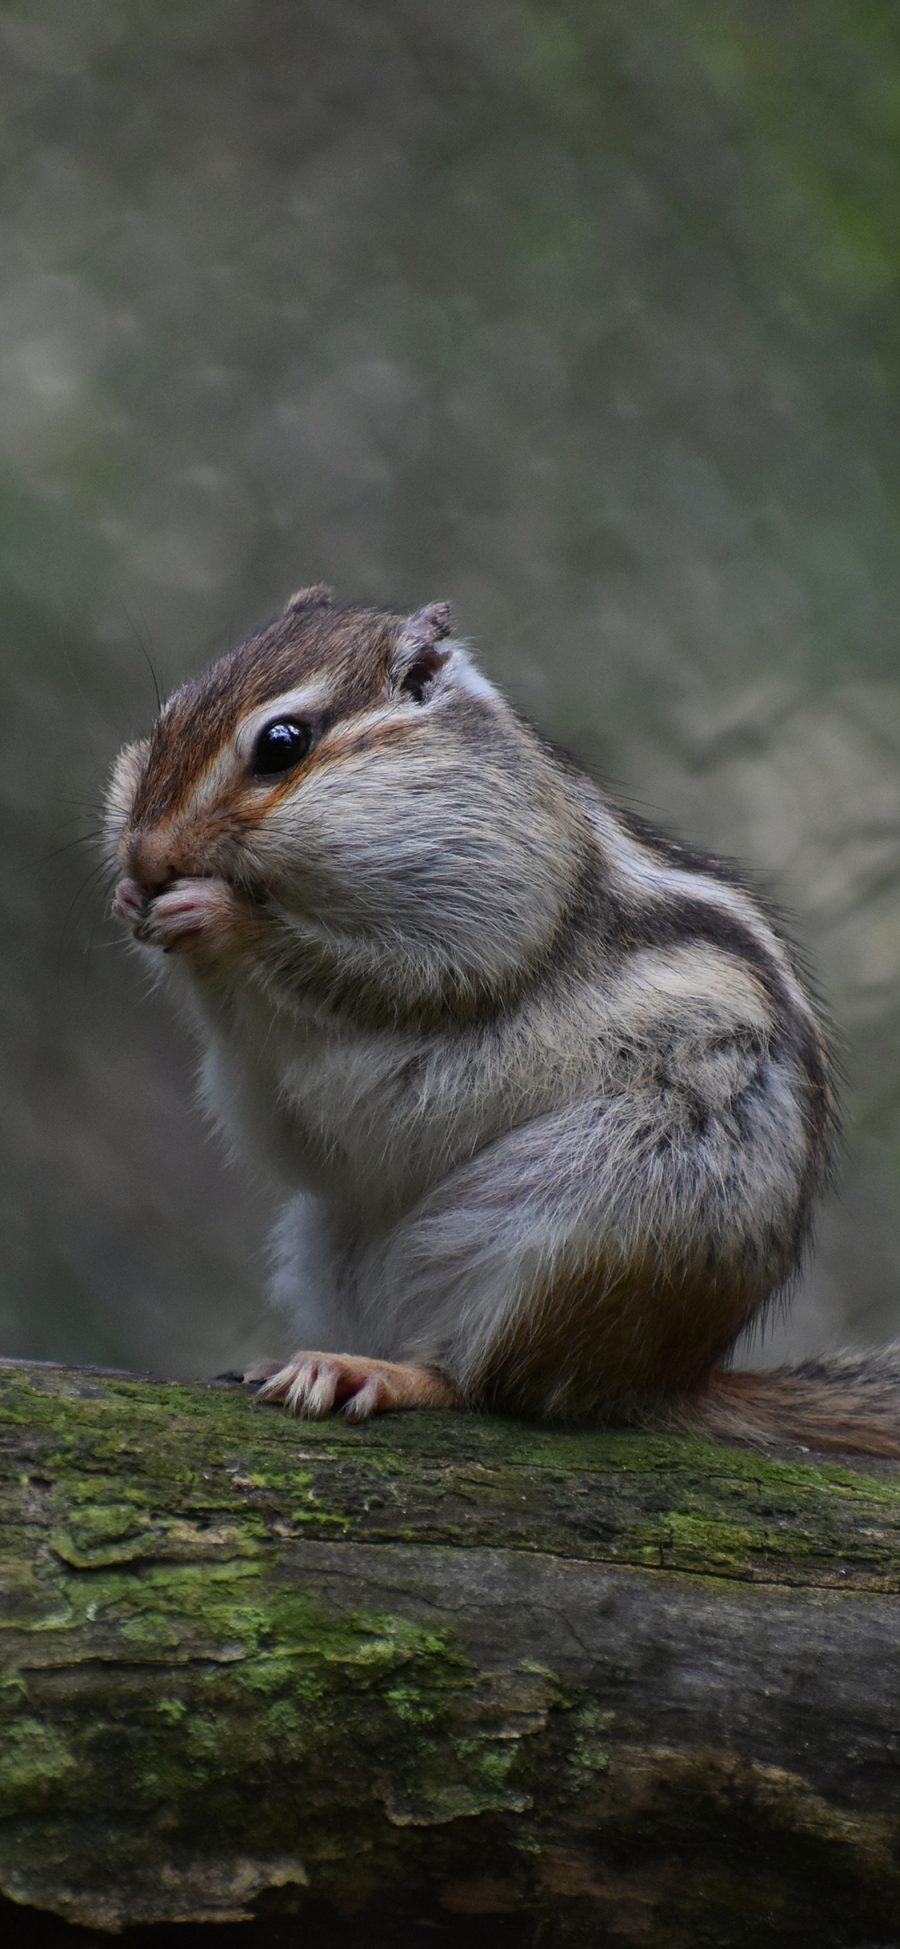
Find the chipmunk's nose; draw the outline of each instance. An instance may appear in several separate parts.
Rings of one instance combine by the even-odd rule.
[[[127,850],[129,873],[151,898],[163,891],[175,880],[190,875],[180,858],[171,833],[138,830],[130,840]]]

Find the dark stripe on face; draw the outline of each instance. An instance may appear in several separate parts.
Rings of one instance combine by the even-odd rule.
[[[132,807],[132,824],[147,827],[172,816],[192,794],[221,751],[229,746],[244,715],[289,690],[324,675],[333,694],[333,715],[344,717],[370,707],[384,697],[391,656],[403,619],[388,613],[361,609],[316,608],[287,614],[214,664],[206,673],[185,685],[170,700],[153,731],[146,767]]]
[[[416,721],[404,722],[381,721],[354,729],[351,723],[330,730],[326,727],[321,737],[316,739],[308,755],[292,770],[264,791],[254,790],[248,801],[246,780],[241,780],[229,797],[229,802],[245,830],[264,824],[272,808],[289,800],[315,772],[328,770],[369,751],[381,754],[390,749],[408,745],[422,728]]]

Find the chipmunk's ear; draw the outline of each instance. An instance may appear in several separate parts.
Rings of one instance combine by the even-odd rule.
[[[285,609],[286,614],[308,609],[332,606],[334,598],[333,591],[328,585],[318,584],[299,589],[290,597]]]
[[[427,685],[450,655],[450,645],[443,646],[451,627],[450,605],[445,602],[434,602],[413,613],[402,626],[392,660],[392,677],[394,688],[421,703]]]

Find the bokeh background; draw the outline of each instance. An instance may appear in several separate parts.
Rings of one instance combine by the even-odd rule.
[[[504,0],[196,0],[182,8],[151,0],[21,0],[0,7],[0,545],[4,1098],[0,1339],[4,1352],[202,1373],[276,1347],[260,1306],[269,1193],[228,1168],[191,1104],[191,1046],[105,920],[89,843],[57,851],[93,827],[104,774],[120,742],[148,725],[155,705],[145,651],[168,687],[276,610],[297,583],[327,578],[343,596],[393,603],[448,596],[489,671],[521,705],[647,813],[763,869],[813,958],[845,1048],[846,1159],[791,1326],[769,1336],[767,1354],[900,1333],[900,440],[900,12],[865,0],[558,0],[553,8]]]

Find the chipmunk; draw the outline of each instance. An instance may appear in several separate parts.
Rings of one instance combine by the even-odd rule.
[[[324,586],[295,593],[283,614],[171,696],[149,737],[121,751],[107,792],[106,839],[121,874],[113,909],[142,946],[166,958],[200,1031],[203,1099],[234,1141],[281,1180],[289,1195],[276,1236],[275,1293],[304,1349],[253,1371],[263,1397],[307,1418],[340,1409],[353,1420],[400,1407],[488,1406],[542,1418],[680,1428],[898,1455],[896,1363],[871,1367],[848,1355],[755,1376],[723,1367],[739,1334],[795,1278],[831,1155],[834,1120],[831,1068],[822,1029],[782,930],[724,862],[673,843],[618,807],[525,723],[452,636],[448,605],[434,601],[410,616],[336,604]]]

